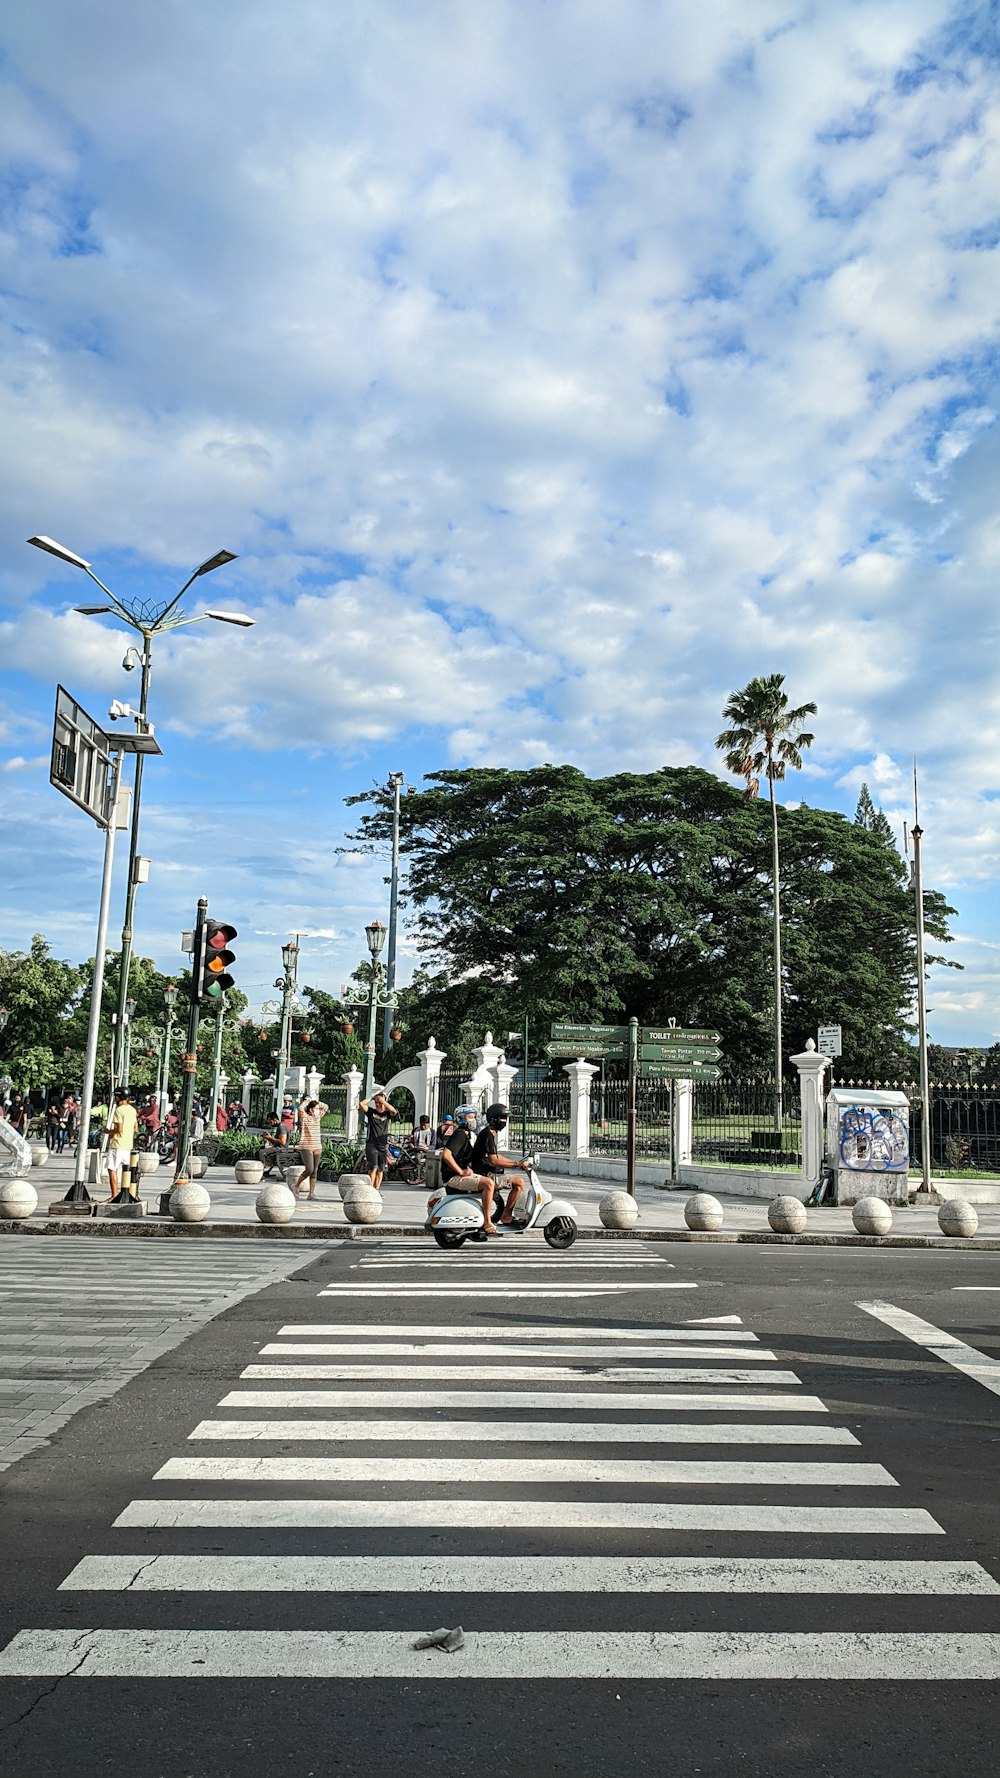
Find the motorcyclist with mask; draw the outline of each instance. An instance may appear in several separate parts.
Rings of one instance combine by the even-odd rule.
[[[510,1186],[500,1223],[504,1227],[519,1227],[513,1222],[512,1209],[528,1183],[523,1174],[515,1171],[520,1165],[515,1159],[499,1151],[498,1136],[506,1127],[509,1120],[508,1107],[496,1102],[487,1109],[485,1125],[475,1138],[471,1161],[474,1172],[492,1180],[496,1191],[501,1181]]]
[[[442,1182],[448,1194],[465,1193],[482,1196],[485,1233],[489,1235],[500,1235],[500,1230],[492,1220],[495,1191],[495,1177],[490,1173],[479,1175],[473,1163],[473,1133],[477,1114],[474,1106],[461,1105],[454,1112],[454,1130],[444,1138],[440,1153]]]

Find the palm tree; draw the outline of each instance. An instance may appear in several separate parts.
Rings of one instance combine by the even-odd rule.
[[[802,769],[802,752],[812,744],[814,736],[801,728],[806,718],[816,714],[817,706],[812,702],[790,709],[782,674],[754,677],[743,690],[732,694],[724,705],[723,716],[732,725],[718,736],[715,744],[723,754],[727,770],[745,779],[747,797],[758,797],[761,774],[766,772],[771,806],[773,907],[775,1120],[779,1133],[783,1126],[782,1083],[782,987],[779,846],[774,784],[785,777],[787,768]]]

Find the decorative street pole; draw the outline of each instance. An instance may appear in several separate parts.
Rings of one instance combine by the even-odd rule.
[[[398,996],[385,985],[385,967],[381,961],[381,955],[387,936],[387,929],[376,919],[365,928],[366,939],[371,958],[371,972],[368,1000],[368,1039],[365,1045],[365,1064],[362,1097],[366,1099],[370,1096],[374,1080],[376,1048],[376,1029],[378,1012],[383,1009],[392,1009]]]
[[[132,1033],[131,1028],[137,1005],[136,1001],[130,998],[126,1001],[125,1008],[124,1035],[121,1075],[121,1084],[128,1086],[131,1076],[131,1053]]]
[[[929,1193],[931,1189],[931,1136],[925,968],[925,943],[921,848],[923,834],[919,822],[917,795],[917,767],[914,763],[914,824],[911,831],[914,849],[912,880],[915,902],[917,1005],[918,1021],[918,1044],[921,1108],[920,1116],[922,1177],[920,1190]]]
[[[283,975],[275,980],[274,986],[282,990],[281,1015],[281,1027],[279,1053],[276,1059],[274,1108],[280,1114],[284,1095],[286,1070],[290,1065],[290,1040],[292,1011],[295,988],[297,984],[298,945],[292,941],[282,945]]]
[[[164,992],[164,997],[166,1012],[158,1083],[157,1100],[160,1117],[164,1119],[168,1099],[172,1036],[178,990],[174,984],[170,982]]]
[[[401,788],[405,778],[402,772],[390,773],[388,784],[393,793],[392,853],[386,982],[387,993],[394,998],[386,1002],[383,1020],[381,1049],[384,1055],[389,1049],[391,1044],[392,1010],[395,994],[397,947],[400,803]]]
[[[225,993],[216,1001],[216,1025],[211,1083],[209,1122],[209,1131],[215,1131],[220,1092],[221,1058],[226,1002]]]

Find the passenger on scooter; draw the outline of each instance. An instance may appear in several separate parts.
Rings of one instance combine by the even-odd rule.
[[[498,1136],[506,1127],[510,1117],[507,1107],[497,1102],[487,1109],[485,1125],[474,1141],[471,1163],[474,1171],[492,1179],[496,1187],[503,1178],[511,1186],[500,1222],[502,1226],[511,1226],[514,1222],[512,1214],[513,1207],[528,1183],[523,1173],[512,1171],[520,1165],[514,1158],[499,1151]]]
[[[471,1164],[473,1149],[472,1132],[477,1114],[474,1107],[459,1106],[454,1115],[455,1129],[445,1140],[441,1152],[441,1180],[447,1194],[481,1195],[482,1199],[485,1232],[489,1235],[496,1235],[501,1232],[492,1220],[495,1188],[495,1180],[489,1176],[479,1176]]]

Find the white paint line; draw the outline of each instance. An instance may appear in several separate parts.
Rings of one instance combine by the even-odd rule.
[[[362,1258],[359,1269],[372,1270],[390,1269],[423,1270],[444,1267],[454,1270],[463,1265],[478,1270],[505,1267],[509,1269],[547,1269],[556,1268],[573,1270],[592,1269],[623,1271],[661,1266],[663,1262],[657,1258],[594,1257],[582,1255],[578,1257],[562,1256],[550,1258],[510,1253],[498,1254],[495,1250],[491,1253],[466,1254],[456,1263],[455,1257],[437,1258],[427,1256],[392,1259]]]
[[[651,1392],[585,1392],[505,1390],[288,1390],[232,1391],[219,1402],[219,1407],[253,1408],[371,1408],[468,1409],[483,1408],[561,1410],[585,1410],[588,1414],[629,1411],[792,1413],[827,1414],[829,1409],[817,1396],[756,1393],[730,1394],[661,1391]]]
[[[870,1302],[855,1305],[881,1321],[995,1394],[1000,1396],[1000,1361],[994,1359],[911,1313],[884,1302]]]
[[[955,1291],[984,1293],[995,1293],[1000,1292],[1000,1286],[993,1287],[979,1286],[960,1286],[958,1287],[950,1287]]]
[[[587,1557],[321,1556],[146,1556],[91,1556],[81,1559],[58,1589],[89,1591],[267,1593],[271,1592],[461,1594],[585,1593],[590,1594],[829,1594],[863,1596],[997,1596],[1000,1584],[976,1562],[691,1557]]]
[[[625,1349],[595,1344],[563,1347],[555,1352],[549,1345],[526,1345],[515,1343],[507,1333],[498,1331],[492,1346],[459,1343],[370,1341],[371,1334],[380,1331],[357,1327],[353,1340],[346,1342],[324,1342],[268,1343],[259,1349],[262,1356],[296,1358],[304,1357],[419,1356],[471,1357],[479,1364],[492,1359],[505,1364],[516,1357],[544,1365],[555,1358],[615,1359],[620,1362],[637,1358],[673,1359],[677,1358],[736,1359],[742,1362],[777,1362],[775,1354],[761,1347],[750,1349],[732,1345],[637,1345]]]
[[[862,1463],[571,1459],[533,1459],[505,1455],[501,1458],[461,1458],[387,1457],[380,1454],[372,1458],[340,1457],[212,1457],[190,1456],[168,1460],[154,1475],[154,1481],[344,1483],[424,1482],[437,1483],[547,1483],[754,1487],[896,1487],[896,1481],[882,1465]]]
[[[567,1325],[523,1324],[509,1329],[503,1326],[381,1323],[372,1326],[347,1322],[316,1324],[288,1324],[278,1329],[278,1337],[302,1338],[347,1335],[369,1339],[404,1337],[464,1339],[498,1341],[511,1337],[557,1342],[572,1340],[620,1340],[628,1342],[692,1342],[700,1340],[751,1343],[757,1341],[757,1335],[749,1331],[713,1331],[688,1327],[628,1328],[607,1327],[593,1323]]]
[[[0,1676],[59,1676],[143,1679],[357,1679],[462,1681],[645,1680],[745,1680],[773,1686],[776,1681],[958,1681],[983,1681],[1000,1679],[1000,1635],[984,1633],[886,1632],[555,1632],[487,1631],[470,1635],[463,1649],[452,1655],[412,1647],[421,1630],[419,1625],[394,1631],[70,1629],[20,1631],[0,1655]]]
[[[421,1420],[202,1420],[188,1436],[190,1440],[263,1441],[455,1441],[573,1443],[645,1443],[805,1445],[857,1445],[861,1443],[848,1429],[826,1424],[692,1423],[606,1423],[600,1424],[484,1420],[446,1421],[429,1418]]]
[[[565,1295],[600,1295],[616,1292],[653,1291],[698,1288],[694,1285],[673,1281],[653,1283],[641,1282],[634,1283],[610,1280],[599,1284],[573,1284],[552,1290],[542,1283],[531,1283],[518,1287],[495,1284],[468,1285],[439,1283],[430,1285],[397,1283],[365,1285],[339,1283],[325,1287],[317,1294],[322,1297],[365,1296],[487,1296],[491,1298],[530,1296],[541,1298]]]
[[[707,1327],[726,1324],[737,1325],[741,1324],[742,1318],[738,1315],[723,1315],[723,1316],[692,1318],[686,1318],[689,1325],[697,1327]],[[743,1336],[732,1335],[733,1338]]]
[[[581,1364],[565,1366],[550,1364],[537,1367],[539,1381],[580,1381],[585,1375],[599,1381],[661,1383],[693,1383],[727,1385],[765,1382],[769,1385],[799,1386],[798,1376],[788,1371],[755,1372],[731,1369],[715,1371],[701,1368],[681,1368],[652,1370],[591,1366]],[[263,1364],[246,1366],[240,1377],[252,1379],[282,1379],[353,1380],[367,1384],[377,1379],[393,1380],[468,1381],[476,1371],[476,1365],[382,1365],[359,1360],[356,1365],[321,1365]]]
[[[473,1528],[488,1536],[495,1525],[516,1521],[518,1529],[600,1529],[871,1536],[945,1535],[942,1527],[922,1508],[801,1506],[561,1501],[516,1498],[506,1492],[491,1499],[373,1500],[224,1498],[133,1500],[114,1521],[115,1529],[186,1527],[252,1529],[428,1527],[440,1529],[445,1506],[449,1528]]]

